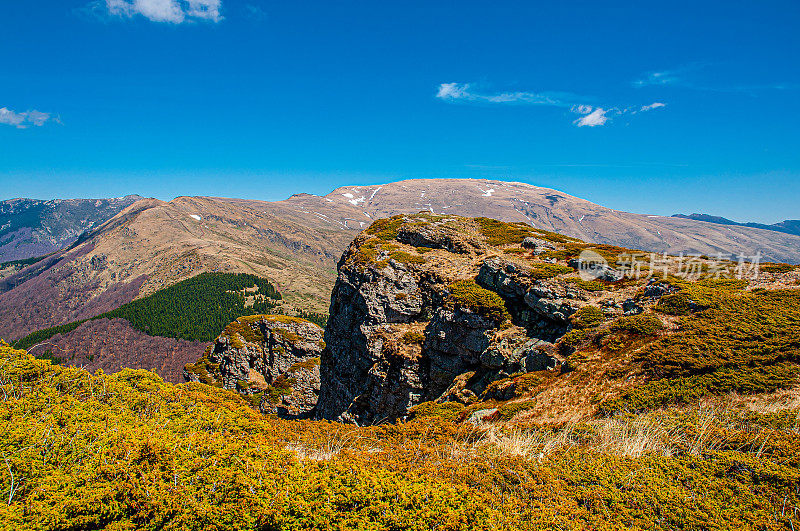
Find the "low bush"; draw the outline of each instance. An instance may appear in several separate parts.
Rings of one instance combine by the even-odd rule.
[[[570,321],[575,328],[580,329],[593,328],[599,326],[604,321],[605,317],[603,312],[599,307],[588,305],[579,309],[570,317]]]
[[[640,335],[655,335],[664,328],[662,321],[656,316],[651,313],[621,317],[611,324],[610,328],[614,331],[624,331]]]
[[[754,414],[742,420],[714,418],[692,411],[574,425],[499,427],[491,431],[451,422],[460,404],[418,406],[418,417],[411,422],[361,428],[324,421],[287,421],[259,414],[237,393],[200,384],[170,385],[148,371],[127,370],[111,375],[55,366],[0,344],[0,416],[5,420],[0,435],[0,494],[0,527],[5,529],[230,530],[255,531],[302,529],[422,530],[647,529],[792,529],[793,507],[800,506],[798,451],[800,439],[787,414],[770,418]],[[505,406],[506,413],[520,412],[530,401]]]
[[[450,297],[451,302],[456,306],[467,308],[482,316],[490,318],[499,324],[510,320],[510,316],[503,300],[498,294],[478,286],[473,280],[462,280],[449,285]]]
[[[560,275],[572,273],[575,271],[571,268],[563,265],[548,263],[536,263],[531,268],[530,274],[531,278],[539,280],[553,278]]]

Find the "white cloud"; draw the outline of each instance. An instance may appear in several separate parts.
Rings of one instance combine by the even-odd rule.
[[[605,115],[610,112],[601,108],[597,108],[589,113],[575,120],[573,123],[580,127],[588,126],[589,127],[602,126],[610,119]]]
[[[639,110],[638,112],[644,112],[655,109],[665,107],[666,105],[665,103],[659,102],[654,102],[654,103],[647,105],[642,106]]]
[[[517,92],[507,92],[492,94],[483,94],[474,90],[472,84],[468,83],[444,83],[439,85],[438,91],[436,97],[443,100],[453,102],[461,101],[472,102],[500,103],[517,104],[541,105],[560,106],[567,106],[568,104],[558,99],[557,95],[549,93]]]
[[[4,107],[0,109],[0,124],[10,125],[22,129],[34,126],[38,127],[44,125],[47,121],[51,120],[51,114],[35,110],[19,113],[13,111]]]
[[[139,15],[156,22],[165,22],[177,24],[189,21],[204,20],[218,22],[222,20],[221,12],[222,0],[105,0],[107,10],[110,15],[122,17],[131,17]]]
[[[578,114],[588,114],[592,112],[593,108],[593,107],[589,105],[579,104],[578,105],[574,105],[570,110],[575,113]]]

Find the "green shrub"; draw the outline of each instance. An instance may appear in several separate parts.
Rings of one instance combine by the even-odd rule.
[[[524,223],[506,223],[490,218],[480,217],[475,219],[479,226],[480,232],[486,239],[488,245],[496,246],[510,244],[520,244],[525,238],[534,234],[533,228]]]
[[[765,262],[760,264],[759,265],[759,271],[767,273],[783,273],[795,270],[799,266],[789,264],[781,263]]]
[[[379,219],[372,223],[365,231],[367,234],[372,235],[385,242],[396,240],[398,230],[405,222],[405,215],[397,215],[389,218]]]
[[[792,387],[797,384],[798,368],[795,364],[782,363],[777,365],[766,367],[726,367],[708,374],[702,374],[686,377],[658,379],[632,389],[624,393],[621,397],[606,401],[601,406],[601,411],[607,414],[622,410],[637,412],[655,409],[671,404],[689,404],[708,394],[721,394],[733,392],[745,394],[752,394],[773,392],[779,389]]]
[[[587,281],[577,277],[564,278],[564,282],[576,285],[577,287],[586,291],[593,292],[598,292],[606,290],[607,286],[601,282],[595,280],[591,281]]]
[[[402,341],[407,344],[419,344],[423,343],[425,338],[423,333],[418,331],[407,331],[402,337]]]
[[[640,335],[655,335],[665,327],[659,318],[651,313],[639,314],[641,315],[624,316],[612,323],[610,328],[615,331],[625,331]]]
[[[481,287],[471,280],[461,280],[449,285],[450,299],[456,306],[467,308],[482,316],[490,318],[500,323],[510,320],[510,315],[507,310],[503,299],[497,294]]]
[[[552,278],[559,275],[572,273],[575,271],[571,268],[563,265],[548,263],[536,263],[531,268],[531,278],[539,280]]]
[[[395,251],[390,254],[390,258],[398,262],[405,264],[421,264],[425,263],[425,259],[421,256],[411,254],[406,252],[400,251]]]
[[[603,322],[605,317],[603,311],[596,306],[588,305],[577,310],[570,318],[571,323],[575,328],[580,329],[593,328],[599,326]]]
[[[448,422],[456,422],[466,406],[457,402],[451,402],[437,403],[429,400],[409,409],[409,419],[429,419],[436,418]]]
[[[683,292],[678,292],[676,293],[668,294],[661,297],[656,306],[656,310],[666,314],[680,316],[690,314],[695,303],[689,297],[687,293]]]
[[[592,337],[592,333],[584,329],[574,329],[563,335],[559,342],[559,345],[566,350],[570,350],[575,348],[582,343]]]

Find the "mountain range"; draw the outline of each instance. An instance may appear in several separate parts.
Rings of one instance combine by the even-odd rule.
[[[7,269],[0,273],[0,337],[13,341],[38,330],[94,317],[204,272],[247,273],[268,278],[281,293],[287,309],[326,313],[336,274],[337,261],[354,237],[376,219],[401,213],[412,214],[422,211],[520,222],[587,241],[658,253],[695,253],[712,256],[761,253],[764,260],[800,263],[800,236],[751,227],[713,223],[689,219],[628,213],[607,208],[561,192],[522,183],[467,179],[428,179],[402,181],[381,185],[341,187],[323,196],[301,193],[276,202],[212,197],[179,197],[168,202],[131,196],[118,200],[95,200],[96,216],[86,215],[87,203],[79,200],[47,202],[20,212],[37,212],[7,219],[17,234],[31,234],[57,225],[67,247],[21,269]],[[85,365],[114,371],[123,355],[130,361],[130,345],[97,331],[105,329],[116,338],[136,336],[136,351],[145,352],[149,335],[120,330],[125,321],[102,327],[97,322],[84,324],[68,333],[63,342],[86,349]],[[155,368],[175,381],[185,360],[178,358],[168,370],[143,356],[142,368]]]
[[[724,225],[729,225],[758,228],[796,235],[800,235],[800,220],[786,220],[773,224],[766,224],[750,222],[741,223],[723,217],[705,214],[694,213],[689,215],[679,214],[674,214],[672,217],[695,220]]]
[[[121,198],[103,199],[65,199],[43,200],[16,198],[0,202],[0,262],[22,260],[47,254],[63,248],[75,242],[80,235],[109,219],[143,197],[136,195],[129,195]]]

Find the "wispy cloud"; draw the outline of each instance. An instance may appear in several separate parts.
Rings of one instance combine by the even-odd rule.
[[[705,84],[697,80],[697,76],[694,72],[707,68],[709,64],[699,63],[693,63],[674,69],[649,72],[632,82],[633,86],[639,88],[651,86],[671,86],[701,91],[736,93],[753,93],[764,90],[792,90],[800,88],[797,84],[778,83],[758,84]]]
[[[18,113],[4,107],[0,109],[0,124],[10,125],[19,129],[25,129],[32,126],[39,127],[52,119],[50,114],[35,110]]]
[[[640,87],[658,85],[673,85],[683,83],[678,71],[664,70],[666,71],[659,71],[647,73],[643,78],[638,79],[633,82],[633,86]]]
[[[152,21],[177,24],[194,21],[205,21],[218,22],[223,19],[221,14],[222,0],[95,0],[86,7],[85,11],[94,14],[105,14],[116,17],[127,18],[132,18],[136,16],[142,16]]]
[[[450,103],[472,103],[495,104],[528,105],[548,106],[566,108],[571,112],[582,116],[572,121],[577,127],[594,127],[604,125],[610,121],[613,116],[621,116],[627,114],[635,114],[665,106],[665,103],[657,102],[647,105],[638,106],[621,109],[616,107],[606,108],[598,107],[578,101],[580,97],[573,94],[558,92],[532,92],[524,91],[489,93],[482,92],[476,89],[474,84],[468,83],[444,83],[439,85],[436,96],[440,100]]]
[[[562,93],[545,92],[541,93],[529,92],[505,92],[493,94],[483,94],[474,90],[474,85],[470,83],[444,83],[439,86],[436,98],[451,102],[478,102],[535,105],[564,106],[572,105],[560,99],[567,95]]]
[[[662,102],[654,102],[654,103],[647,105],[642,106],[637,112],[643,112],[663,107],[667,106],[666,105],[666,104]]]
[[[253,20],[261,21],[266,19],[267,15],[266,11],[259,6],[254,4],[247,4],[243,7],[247,17]]]

